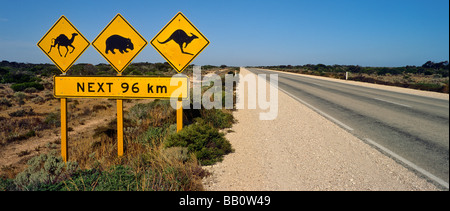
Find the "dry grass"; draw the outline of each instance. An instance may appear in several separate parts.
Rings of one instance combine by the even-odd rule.
[[[354,74],[350,74],[349,79],[352,80],[388,85],[415,89],[433,91],[445,93],[449,93],[449,77],[443,77],[435,75],[426,75],[412,74],[394,75],[388,74],[384,75],[368,74],[361,73],[357,74],[353,73]]]
[[[116,110],[116,101],[107,99],[68,99],[68,116],[69,138],[68,143],[69,161],[77,162],[79,171],[83,174],[87,174],[92,171],[101,171],[103,175],[114,174],[116,167],[125,167],[127,171],[127,176],[132,175],[138,180],[138,185],[131,190],[204,190],[200,180],[208,174],[200,166],[195,155],[187,153],[186,149],[182,147],[165,148],[163,142],[171,134],[175,133],[176,111],[170,106],[168,101],[148,100],[124,100],[124,107],[125,118],[124,125],[124,156],[118,157],[117,151],[116,124],[115,116]],[[0,130],[2,137],[8,137],[12,134],[20,134],[15,142],[21,144],[21,149],[16,152],[17,161],[11,165],[1,166],[0,177],[13,178],[26,167],[26,162],[33,156],[54,151],[59,155],[60,145],[59,100],[54,98],[46,86],[45,91],[22,94],[23,102],[15,100],[13,91],[6,85],[2,85],[3,98],[7,99],[0,110],[1,125]],[[66,188],[70,190],[91,190],[99,187],[97,183],[84,184],[79,183],[78,179],[85,180],[76,175],[70,180],[66,181]],[[3,141],[0,150],[5,149],[12,150],[10,141]],[[27,147],[28,143],[46,143],[45,146],[35,145]],[[51,83],[51,78],[46,78],[47,83]],[[8,115],[16,111],[18,114]],[[31,100],[38,97],[40,100]],[[11,101],[11,106],[7,105]]]

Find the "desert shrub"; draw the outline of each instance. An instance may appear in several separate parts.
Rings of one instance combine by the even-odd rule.
[[[28,96],[23,92],[15,92],[13,96],[15,100],[20,101],[18,100],[23,100]]]
[[[52,92],[48,91],[44,91],[44,96],[45,100],[47,100],[56,99],[53,94]]]
[[[206,122],[216,128],[221,129],[227,128],[231,128],[233,123],[234,123],[234,118],[232,114],[231,113],[227,113],[220,109],[202,109],[200,113],[201,113],[201,118],[205,120],[205,122]]]
[[[94,133],[93,138],[95,138],[100,137],[105,135],[106,136],[110,138],[112,138],[116,137],[117,132],[117,128],[113,126],[109,125],[107,126],[100,126],[94,129]]]
[[[4,98],[0,98],[0,106],[2,106],[11,107],[12,105],[11,101],[6,98],[2,97]]]
[[[413,88],[421,90],[433,91],[440,92],[445,92],[445,85],[438,84],[434,83],[414,83],[416,84],[411,84],[410,87]]]
[[[16,71],[11,71],[3,75],[1,83],[22,83],[34,81],[38,78],[35,77],[31,74],[24,71],[14,72]]]
[[[33,130],[28,130],[27,132],[19,134],[15,133],[11,134],[10,135],[6,137],[6,143],[9,143],[17,141],[25,140],[31,137],[36,136],[36,132]]]
[[[16,190],[16,186],[14,185],[14,181],[13,179],[3,178],[5,177],[0,177],[0,191],[12,191]]]
[[[39,91],[34,87],[28,87],[29,88],[25,88],[23,91],[26,93],[35,93]]]
[[[204,172],[200,169],[184,169],[177,166],[167,165],[163,167],[147,168],[137,171],[129,166],[121,165],[115,165],[106,170],[102,170],[97,168],[86,170],[79,170],[68,180],[64,182],[60,182],[57,187],[61,190],[94,191],[134,191],[138,190],[151,191],[160,190],[165,191],[169,190],[174,191],[201,190],[201,186],[192,181],[194,177],[192,175],[195,171]]]
[[[163,148],[161,154],[165,159],[171,160],[175,160],[183,162],[189,161],[190,157],[188,153],[190,151],[185,147],[172,147],[168,148]]]
[[[61,123],[60,120],[60,115],[57,113],[49,113],[46,117],[44,121],[44,123],[51,127],[59,127]]]
[[[100,110],[105,110],[108,108],[104,105],[94,105],[92,111],[95,112],[99,111]]]
[[[11,85],[11,89],[12,89],[17,92],[19,91],[23,91],[28,88],[35,88],[37,90],[44,90],[44,86],[41,84],[37,82],[25,82],[23,83],[19,83]]]
[[[154,142],[160,142],[164,137],[166,133],[167,129],[162,127],[149,127],[147,130],[136,139],[134,139],[135,142],[143,144],[149,144],[154,145]]]
[[[42,96],[37,96],[33,98],[32,97],[31,101],[36,104],[43,104],[45,102],[44,98],[40,97]]]
[[[222,161],[224,155],[229,153],[233,151],[229,142],[225,139],[224,134],[220,132],[215,128],[210,125],[201,119],[197,118],[195,123],[188,126],[184,128],[180,131],[178,133],[172,134],[168,137],[165,143],[165,147],[172,147],[176,146],[181,147],[186,147],[190,153],[194,153],[199,161],[202,165],[211,165],[219,161]]]
[[[143,124],[143,120],[145,120],[145,124],[148,125],[157,127],[164,126],[164,124],[168,123],[170,124],[175,122],[176,116],[175,110],[170,106],[170,100],[158,100],[158,99],[146,104],[139,103],[132,107],[128,112],[127,116],[131,121],[133,123],[139,125]]]
[[[30,108],[28,109],[22,109],[12,112],[11,112],[7,114],[11,117],[19,117],[35,115],[36,113],[32,110],[34,109]]]
[[[149,117],[149,109],[151,108],[151,104],[145,104],[139,103],[137,104],[131,108],[130,109],[128,113],[128,117],[135,122],[143,119]]]
[[[70,177],[76,170],[79,165],[75,162],[69,162],[65,163],[61,157],[51,153],[49,154],[42,154],[33,158],[29,160],[27,164],[28,166],[26,170],[18,174],[14,180],[14,184],[16,185],[18,190],[57,190],[61,189],[62,184],[58,182],[65,180]]]
[[[78,171],[72,176],[70,180],[63,185],[61,185],[61,190],[85,190],[106,191],[122,191],[137,190],[140,181],[139,178],[139,174],[135,174],[133,170],[129,167],[121,165],[116,165],[118,166],[113,166],[108,170],[103,171],[99,169],[94,168],[94,169]]]

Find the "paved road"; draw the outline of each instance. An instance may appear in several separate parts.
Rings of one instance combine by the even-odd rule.
[[[291,74],[276,72],[278,76],[278,87],[292,97],[301,102],[353,134],[357,137],[376,147],[401,163],[422,175],[448,188],[449,176],[449,101],[438,99],[366,87]],[[247,68],[255,74],[270,74],[275,72],[254,68]]]

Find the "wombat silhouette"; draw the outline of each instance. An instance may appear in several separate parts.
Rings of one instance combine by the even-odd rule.
[[[129,38],[125,38],[119,35],[113,35],[106,39],[106,48],[105,52],[107,55],[109,50],[110,51],[114,54],[115,54],[114,49],[118,49],[120,53],[124,54],[125,53],[123,52],[128,53],[128,51],[127,49],[133,50],[134,49],[134,45],[133,44]]]
[[[61,53],[60,52],[60,46],[62,46],[66,47],[66,51],[67,50],[64,56],[65,58],[69,50],[68,48],[69,46],[73,48],[71,52],[69,53],[72,53],[75,49],[75,48],[72,44],[74,40],[75,36],[79,35],[77,33],[73,33],[71,39],[68,39],[67,35],[61,34],[55,39],[55,38],[52,39],[53,45],[52,44],[48,53],[49,55],[53,47],[55,47],[57,44],[58,46],[58,51],[60,56],[62,57]]]
[[[197,39],[198,37],[192,33],[190,34],[193,36],[186,35],[188,34],[184,31],[180,29],[174,31],[171,35],[166,41],[162,42],[158,41],[160,44],[164,44],[172,40],[177,43],[180,47],[181,52],[184,54],[193,55],[193,54],[186,52],[183,49],[183,44],[185,44],[184,48],[185,48],[189,45],[188,44],[192,42],[192,40]]]

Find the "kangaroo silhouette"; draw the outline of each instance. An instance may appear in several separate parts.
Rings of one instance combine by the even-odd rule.
[[[62,46],[66,47],[66,51],[67,50],[64,56],[65,58],[69,51],[68,46],[72,47],[72,51],[69,53],[72,53],[75,49],[75,48],[72,44],[74,40],[75,36],[79,35],[77,33],[73,33],[71,39],[67,39],[69,38],[66,35],[62,34],[60,34],[56,39],[54,38],[53,37],[52,42],[55,44],[51,45],[49,52],[47,53],[49,54],[51,52],[52,48],[58,45],[58,51],[60,56],[62,57],[61,53],[60,52],[60,46]]]
[[[166,41],[162,42],[158,41],[160,44],[164,44],[172,40],[177,43],[180,47],[181,52],[184,54],[193,55],[193,54],[186,52],[183,49],[183,44],[185,44],[184,48],[185,48],[189,45],[188,44],[192,42],[192,40],[197,39],[198,37],[192,33],[189,33],[193,36],[186,35],[188,34],[184,31],[180,29],[177,30],[172,33],[172,34]]]

